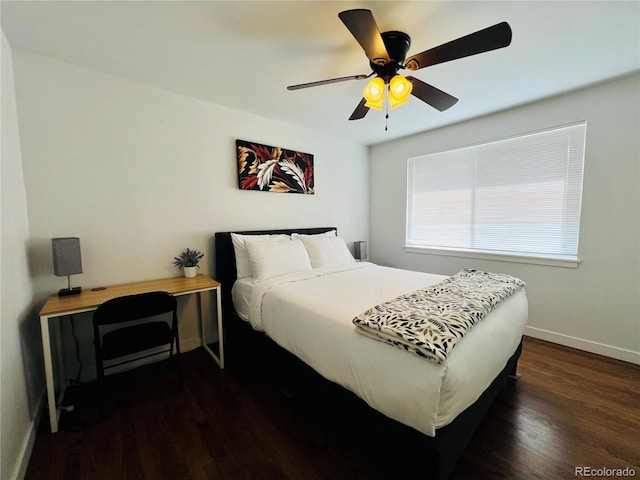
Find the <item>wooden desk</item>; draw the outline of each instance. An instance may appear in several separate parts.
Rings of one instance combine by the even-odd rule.
[[[200,293],[215,290],[217,299],[217,321],[218,325],[219,357],[210,349],[206,342],[205,321],[200,322],[202,326],[201,336],[203,345],[220,367],[224,369],[224,357],[221,300],[221,284],[205,275],[199,275],[193,278],[177,277],[139,282],[83,290],[81,294],[63,297],[50,296],[40,311],[40,318],[42,337],[51,432],[55,433],[58,429],[58,412],[55,390],[52,354],[51,341],[49,330],[49,321],[53,318],[96,310],[101,304],[110,299],[121,296],[156,291],[166,291],[176,296],[194,294],[198,295],[198,313],[202,318]]]

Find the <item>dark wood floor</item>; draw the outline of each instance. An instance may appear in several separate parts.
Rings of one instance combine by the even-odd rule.
[[[395,453],[406,439],[384,430],[376,415],[359,401],[328,385],[284,373],[270,361],[259,362],[250,372],[221,372],[201,348],[183,355],[185,389],[178,392],[174,372],[156,368],[122,379],[122,385],[115,393],[115,408],[105,420],[77,431],[39,432],[26,478],[33,479],[368,479],[428,478],[428,465],[406,473],[404,459]],[[511,381],[500,393],[451,476],[454,480],[479,479],[576,479],[575,467],[634,469],[640,479],[640,367],[531,339],[526,339],[519,367],[521,380]],[[80,406],[74,416],[64,419],[69,430],[96,419],[94,409]]]

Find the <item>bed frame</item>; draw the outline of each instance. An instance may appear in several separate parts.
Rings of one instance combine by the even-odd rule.
[[[505,367],[478,399],[447,426],[437,429],[435,437],[429,437],[411,428],[389,419],[382,414],[378,414],[381,422],[388,423],[405,438],[408,436],[413,451],[418,452],[420,469],[431,478],[441,480],[448,479],[476,429],[484,418],[490,406],[510,377],[516,377],[517,365],[522,349],[522,341],[510,359]],[[249,323],[239,318],[234,309],[231,294],[231,289],[237,277],[235,255],[230,232],[217,232],[215,238],[216,278],[222,285],[222,299],[225,351],[225,363],[228,369],[239,369],[248,364],[249,353],[257,342],[267,341],[277,349],[283,350],[265,335],[252,329]],[[232,232],[245,235],[262,234],[316,234],[338,229],[334,227],[290,229]],[[362,401],[363,408],[371,408]],[[402,455],[406,458],[415,455]]]

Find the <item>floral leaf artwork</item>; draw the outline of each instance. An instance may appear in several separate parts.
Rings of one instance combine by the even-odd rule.
[[[239,188],[245,190],[254,190],[287,193],[314,194],[314,176],[313,155],[284,148],[271,146],[240,140],[236,140]]]

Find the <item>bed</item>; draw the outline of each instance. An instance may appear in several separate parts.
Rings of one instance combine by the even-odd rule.
[[[253,241],[263,237],[301,235],[314,240],[338,235],[335,227],[215,233],[216,279],[222,283],[224,331],[228,366],[242,361],[252,336],[265,337],[296,357],[325,378],[351,392],[402,429],[410,430],[420,447],[421,462],[429,465],[429,478],[447,479],[474,431],[482,420],[491,403],[511,375],[515,376],[528,309],[524,287],[505,299],[461,339],[443,363],[436,363],[356,332],[352,319],[364,310],[411,291],[437,284],[447,277],[419,272],[411,272],[348,259],[332,264],[317,259],[322,252],[309,252],[312,265],[301,272],[290,266],[279,272],[281,262],[293,261],[289,249],[286,257],[278,259],[278,245]],[[255,252],[274,252],[275,265],[259,256],[260,262],[247,266],[246,252],[238,254],[238,240],[252,236],[247,245]]]

